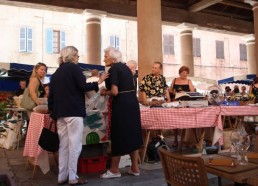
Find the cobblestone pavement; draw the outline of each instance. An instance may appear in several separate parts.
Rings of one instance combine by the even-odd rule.
[[[44,175],[41,170],[37,166],[34,177],[32,180],[33,166],[27,163],[27,158],[23,156],[23,147],[18,148],[20,149],[10,150],[0,149],[0,175],[8,175],[13,184],[10,185],[19,186],[51,186],[57,184],[57,173],[58,171],[56,163],[55,163],[53,154],[49,154],[51,169],[48,173]],[[100,179],[98,174],[80,174],[78,175],[88,179],[88,185],[95,186],[158,186],[165,186],[167,185],[165,181],[162,169],[160,163],[153,164],[149,164],[145,163],[145,164],[140,165],[141,175],[137,177],[129,175],[127,173],[128,168],[121,168],[122,177],[115,179]],[[217,178],[212,175],[208,175],[209,179],[209,186],[217,186]],[[223,182],[228,182],[227,180],[223,180]],[[23,144],[20,145],[23,146]]]

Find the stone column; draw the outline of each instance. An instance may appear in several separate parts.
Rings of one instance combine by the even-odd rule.
[[[254,25],[254,29],[255,41],[258,41],[258,2],[254,0],[245,0],[245,2],[250,4],[253,8]],[[255,54],[256,68],[255,73],[258,77],[258,51],[257,53],[258,47],[258,42],[255,42],[255,52],[256,50]]]
[[[190,70],[189,76],[192,77],[194,76],[194,67],[193,48],[193,29],[198,26],[195,25],[186,23],[183,23],[177,26],[180,31],[180,47],[181,65],[184,66],[188,66]]]
[[[157,61],[162,62],[163,58],[162,49],[162,31],[161,8],[161,0],[137,0],[137,12],[138,44],[138,78],[140,83],[143,77],[151,72],[153,62]]]
[[[256,58],[255,54],[256,56],[255,49],[255,38],[254,34],[249,34],[251,35],[247,35],[243,37],[243,39],[246,43],[247,49],[247,62],[248,74],[256,74]]]
[[[254,19],[254,29],[255,37],[255,41],[258,41],[258,4],[257,2],[253,5]],[[258,51],[257,53],[258,47],[258,42],[255,42],[255,52],[256,50],[255,54],[256,68],[256,72],[255,72],[258,77]]]
[[[86,63],[89,64],[101,65],[101,20],[106,14],[105,12],[94,10],[85,10],[84,12],[86,16]]]

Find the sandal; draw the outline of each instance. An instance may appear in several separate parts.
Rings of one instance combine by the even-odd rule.
[[[128,174],[136,176],[140,176],[140,172],[133,172],[130,168],[128,171]]]
[[[100,175],[100,178],[108,179],[111,178],[117,178],[121,177],[121,173],[117,172],[119,173],[113,173],[108,170],[107,169],[106,173]]]
[[[63,180],[65,181],[58,181],[57,185],[64,185],[68,183],[68,180]]]
[[[79,178],[80,179],[73,180],[69,180],[69,184],[70,186],[77,185],[83,185],[88,183],[89,182],[85,179]]]

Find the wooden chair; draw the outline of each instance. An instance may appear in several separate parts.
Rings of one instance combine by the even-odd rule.
[[[159,155],[162,165],[164,173],[165,178],[168,185],[169,186],[208,186],[208,180],[203,159],[199,157],[188,157],[172,153],[162,148],[159,148]]]

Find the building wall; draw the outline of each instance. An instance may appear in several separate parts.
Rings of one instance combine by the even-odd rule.
[[[86,21],[84,15],[26,8],[0,5],[0,22],[1,26],[0,33],[0,62],[8,63],[13,62],[27,64],[35,64],[41,61],[47,64],[49,70],[53,72],[58,66],[57,61],[59,54],[46,54],[46,29],[49,28],[65,31],[66,35],[66,45],[73,45],[79,49],[80,62],[87,63],[86,56],[87,55],[85,46],[86,25]],[[238,75],[243,75],[247,73],[247,61],[240,61],[239,43],[244,43],[241,39],[242,35],[231,33],[223,33],[223,31],[214,31],[201,29],[197,29],[193,31],[193,37],[201,39],[201,57],[194,57],[195,71],[195,76],[218,80],[226,77]],[[115,19],[107,17],[102,19],[101,27],[102,51],[110,45],[109,40],[109,35],[115,35],[119,37],[120,41],[120,49],[123,55],[123,60],[126,61],[133,59],[137,61],[138,57],[137,38],[137,22],[132,20]],[[180,67],[180,34],[177,27],[163,24],[162,29],[163,34],[172,34],[174,37],[175,55],[163,55],[164,69],[163,74],[167,77],[173,77],[178,76],[178,70]],[[33,51],[30,53],[25,53],[19,52],[19,29],[24,26],[29,27],[33,29]],[[225,59],[216,59],[216,40],[224,41]],[[102,54],[102,63],[104,66],[103,59],[103,51]]]

